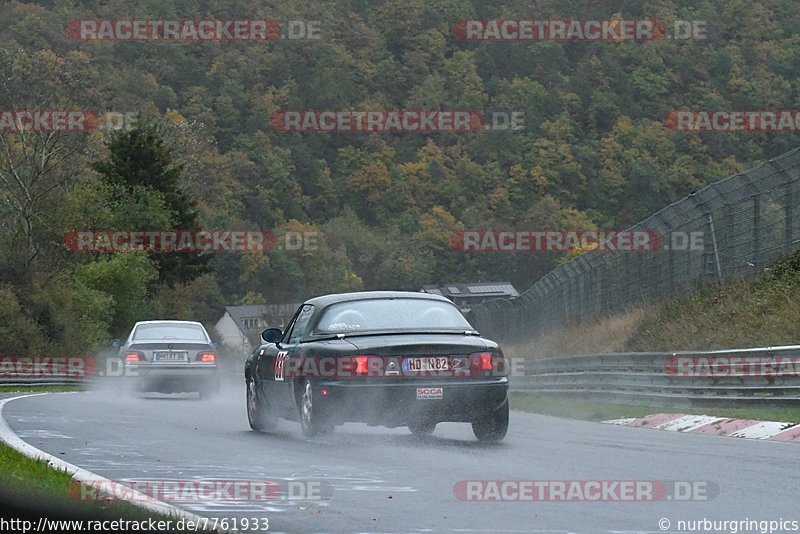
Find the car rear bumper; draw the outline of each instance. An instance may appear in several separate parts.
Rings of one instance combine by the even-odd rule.
[[[354,421],[387,426],[402,426],[419,421],[436,422],[472,422],[487,416],[507,402],[508,382],[506,378],[483,381],[457,382],[418,382],[397,384],[377,383],[357,383],[353,381],[319,381],[314,384],[316,398],[323,413],[335,423]],[[328,394],[322,394],[323,388]]]
[[[130,377],[138,391],[148,391],[169,393],[174,392],[191,392],[216,388],[219,383],[218,365],[214,363],[193,362],[188,364],[165,364],[155,363],[126,365],[126,376]]]

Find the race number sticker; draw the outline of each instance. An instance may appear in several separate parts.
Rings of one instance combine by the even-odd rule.
[[[274,365],[274,381],[284,381],[284,377],[285,361],[288,357],[288,351],[280,351],[277,355]]]
[[[427,387],[423,388],[416,388],[416,399],[420,400],[443,399],[443,388],[439,387]]]

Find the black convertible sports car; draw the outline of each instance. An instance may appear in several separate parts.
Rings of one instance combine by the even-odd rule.
[[[322,296],[311,299],[300,306],[285,330],[270,328],[262,333],[263,344],[250,355],[245,364],[248,418],[252,429],[266,431],[273,429],[279,417],[299,421],[306,437],[331,432],[336,424],[352,421],[391,427],[406,426],[415,434],[431,434],[439,422],[470,422],[477,438],[482,441],[501,441],[507,432],[509,415],[508,382],[503,353],[496,343],[479,336],[452,302],[440,296],[407,292],[363,292]]]

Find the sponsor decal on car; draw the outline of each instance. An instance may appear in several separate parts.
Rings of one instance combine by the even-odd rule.
[[[416,389],[416,400],[424,400],[443,399],[443,387],[421,387]]]

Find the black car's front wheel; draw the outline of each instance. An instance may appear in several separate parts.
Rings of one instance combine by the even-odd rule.
[[[248,422],[251,428],[258,431],[270,431],[274,429],[277,424],[277,417],[271,413],[265,399],[262,399],[258,392],[255,380],[251,378],[247,380],[246,395]]]
[[[477,439],[482,442],[498,442],[504,439],[507,433],[509,420],[509,405],[507,399],[500,407],[481,419],[472,423],[473,432]]]
[[[310,381],[305,381],[302,388],[302,392],[299,401],[300,421],[303,434],[307,437],[312,437],[333,432],[333,425],[327,422],[321,411],[313,385]]]

